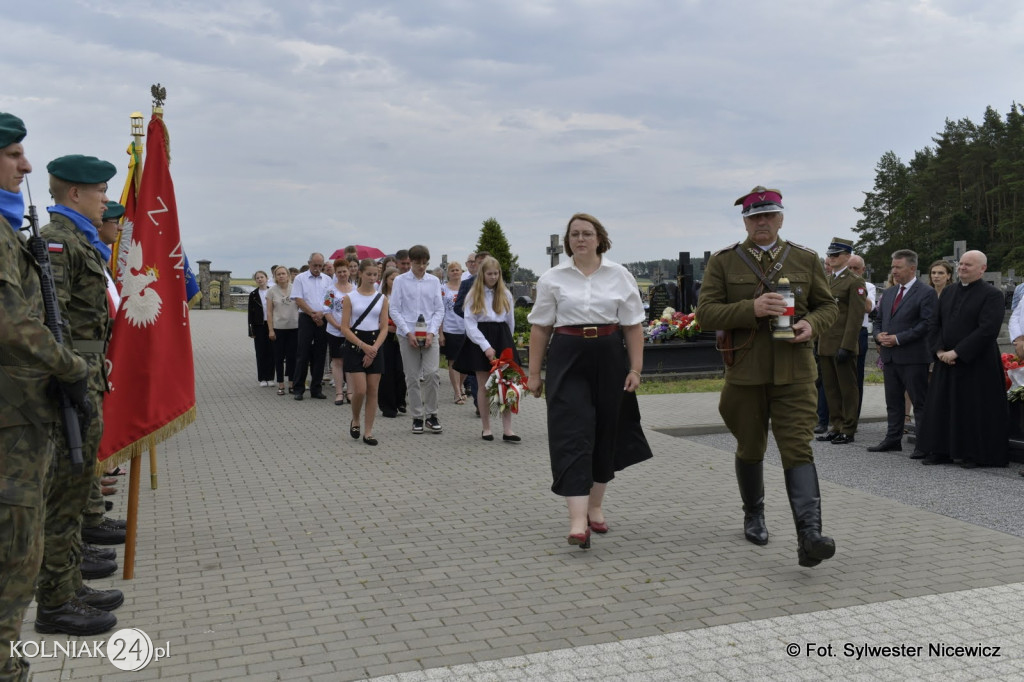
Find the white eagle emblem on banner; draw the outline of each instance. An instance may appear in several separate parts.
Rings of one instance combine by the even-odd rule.
[[[143,268],[143,256],[142,245],[133,239],[126,255],[127,267],[123,272],[121,296],[127,319],[133,326],[144,327],[154,323],[160,312],[162,301],[158,293],[149,286],[158,280],[158,273],[154,267]]]

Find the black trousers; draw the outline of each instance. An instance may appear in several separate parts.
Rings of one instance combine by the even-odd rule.
[[[400,341],[394,332],[389,332],[378,353],[383,356],[383,367],[378,392],[378,407],[384,415],[395,416],[399,407],[405,407],[406,385],[403,365],[399,345]]]
[[[859,352],[857,362],[857,367],[858,389],[859,398],[857,414],[859,419],[861,413],[863,401],[863,391],[866,363],[866,356],[868,348],[868,329],[862,326],[859,337]]]
[[[274,358],[277,383],[284,383],[286,375],[290,380],[295,376],[295,370],[297,343],[297,329],[275,329],[276,339],[274,343]]]
[[[318,326],[308,315],[300,313],[297,332],[297,344],[295,374],[293,378],[296,393],[303,393],[308,370],[310,374],[310,394],[322,393],[322,383],[326,356],[327,340],[327,333],[325,325]]]
[[[274,359],[274,342],[269,339],[269,329],[266,323],[252,326],[253,336],[257,365],[258,381],[273,381]]]
[[[909,394],[914,409],[916,434],[922,433],[929,374],[927,363],[899,364],[890,362],[883,365],[884,385],[887,415],[887,427],[886,440],[898,441],[902,439],[905,422],[905,393]]]

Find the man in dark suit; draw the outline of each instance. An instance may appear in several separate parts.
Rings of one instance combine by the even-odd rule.
[[[882,442],[867,449],[872,452],[901,451],[905,412],[904,393],[908,393],[913,404],[918,434],[925,412],[925,404],[928,382],[929,364],[932,360],[927,343],[929,324],[937,306],[937,296],[934,289],[917,280],[917,255],[913,250],[903,249],[892,253],[891,269],[894,284],[883,292],[879,305],[879,313],[873,324],[873,335],[879,347],[879,354],[882,361],[887,412],[887,432]],[[915,450],[911,458],[920,459],[925,455]]]

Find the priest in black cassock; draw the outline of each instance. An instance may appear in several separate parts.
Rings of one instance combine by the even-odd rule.
[[[919,436],[919,448],[928,454],[922,464],[939,464],[957,460],[965,468],[1006,466],[1008,462],[1008,411],[1003,370],[997,341],[1004,315],[1004,299],[1000,291],[981,278],[988,265],[986,255],[979,251],[967,251],[961,258],[958,268],[959,283],[948,285],[939,298],[937,311],[930,325],[929,346],[936,359],[926,403],[926,418]]]

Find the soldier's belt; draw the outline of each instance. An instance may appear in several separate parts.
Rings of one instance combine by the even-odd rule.
[[[107,346],[106,342],[97,340],[81,340],[73,339],[72,342],[74,350],[80,353],[101,354],[106,354]]]

